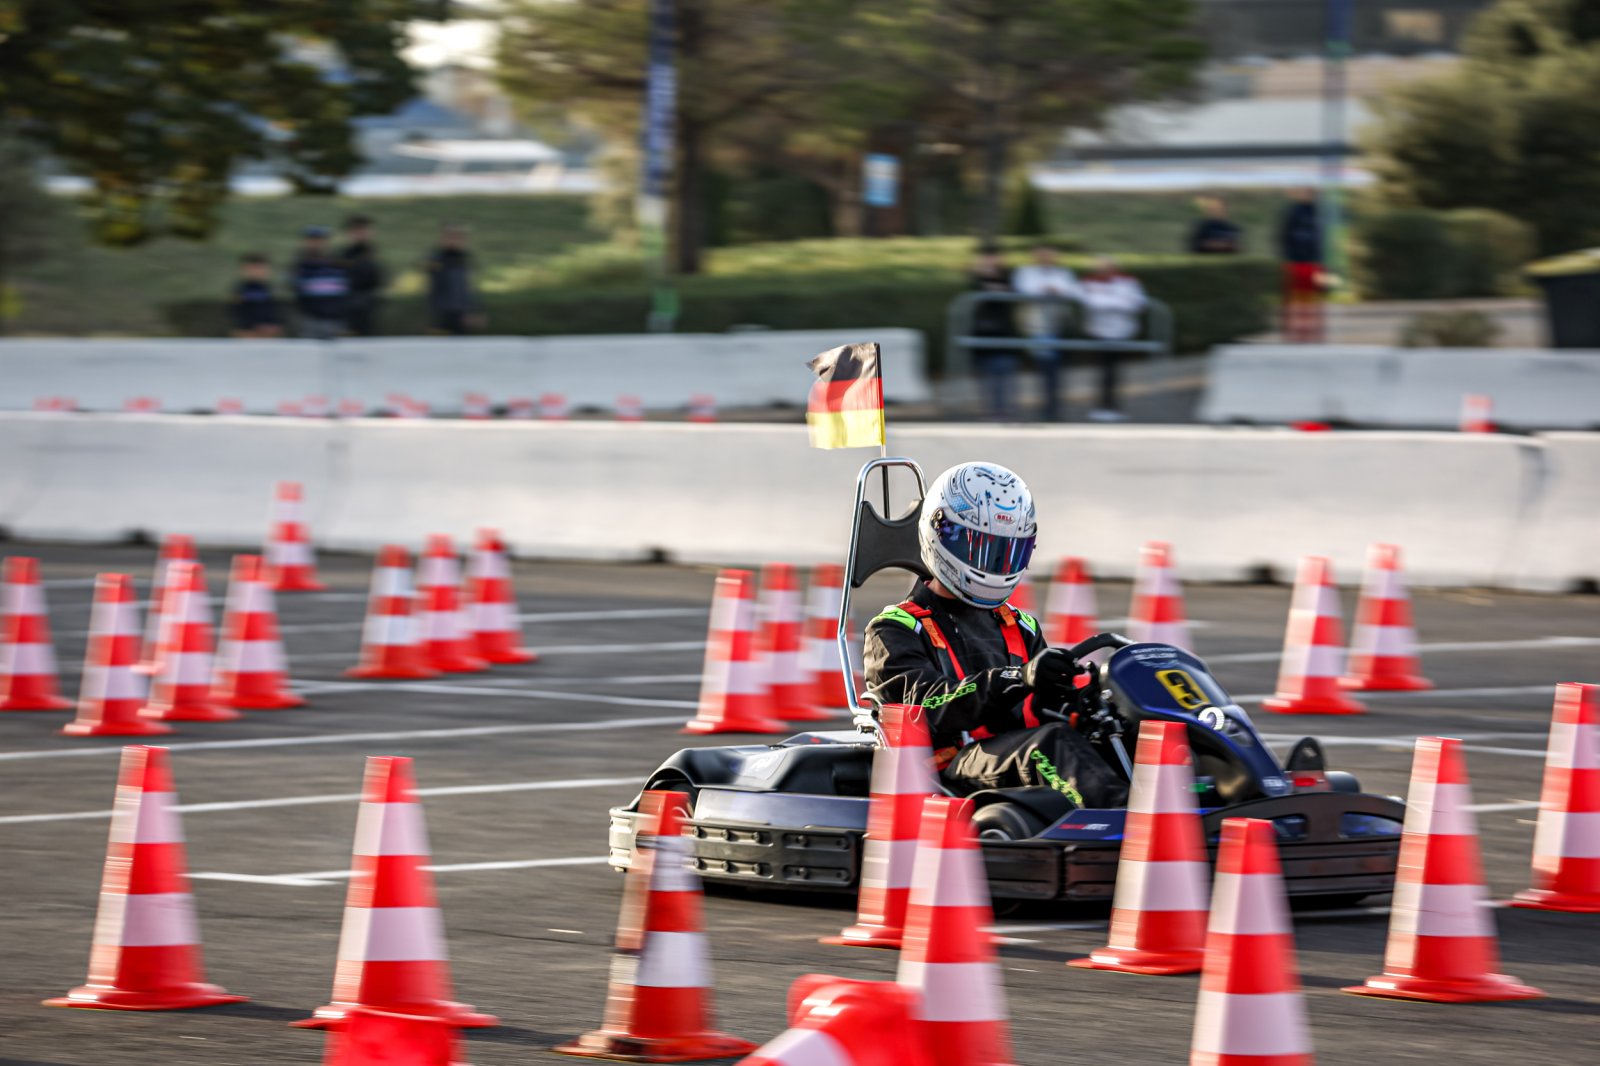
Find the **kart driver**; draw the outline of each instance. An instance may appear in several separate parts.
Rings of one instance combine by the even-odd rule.
[[[918,584],[904,603],[886,608],[866,627],[864,663],[869,690],[883,701],[924,707],[937,760],[947,785],[962,795],[990,787],[1045,786],[1061,793],[1077,806],[1111,808],[1126,804],[1127,786],[1078,731],[1063,721],[1042,721],[1038,711],[1073,710],[1077,694],[1075,680],[1083,670],[1064,649],[1048,647],[1036,620],[1006,603],[1029,563],[1036,539],[1035,505],[1027,486],[1013,472],[994,463],[970,462],[948,469],[935,480],[922,504],[919,522],[920,557],[933,579]]]

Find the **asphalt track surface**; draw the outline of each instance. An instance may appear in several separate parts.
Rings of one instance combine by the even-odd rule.
[[[239,723],[188,726],[170,738],[210,979],[252,999],[241,1006],[152,1014],[47,1009],[38,1003],[83,981],[115,778],[117,743],[55,736],[64,714],[0,715],[0,1063],[209,1065],[320,1062],[322,1037],[286,1025],[327,1000],[364,755],[411,754],[424,798],[458,997],[502,1017],[502,1027],[468,1033],[468,1059],[480,1066],[546,1061],[548,1047],[599,1022],[621,883],[603,862],[607,807],[630,797],[645,773],[684,742],[675,729],[692,712],[713,573],[661,566],[518,564],[516,573],[527,634],[542,662],[428,683],[343,684],[340,672],[355,659],[369,559],[323,557],[332,592],[279,597],[294,679],[312,701],[306,710],[253,713]],[[1403,793],[1415,735],[1466,738],[1488,878],[1497,899],[1525,886],[1553,683],[1600,679],[1600,599],[1457,591],[1417,594],[1417,616],[1435,694],[1374,697],[1364,718],[1258,720],[1282,744],[1304,731],[1322,734],[1335,760],[1377,791]],[[1353,912],[1298,915],[1295,935],[1318,1059],[1325,1064],[1421,1063],[1590,1064],[1600,1061],[1600,917],[1497,910],[1505,971],[1546,990],[1548,999],[1517,1004],[1446,1006],[1347,997],[1338,989],[1378,971],[1386,930],[1383,898]],[[1018,1063],[1162,1063],[1186,1062],[1197,981],[1071,970],[1062,963],[1104,943],[1105,911],[1055,910],[1005,918],[1002,957]],[[817,944],[852,918],[850,907],[715,894],[707,906],[722,1027],[760,1042],[782,1030],[785,990],[806,971],[888,979],[895,955]],[[1271,690],[1289,591],[1280,587],[1190,587],[1198,648],[1235,695],[1258,696]],[[41,556],[66,692],[75,694],[95,571],[124,569],[147,581],[151,549],[5,545],[9,552]],[[1123,611],[1127,586],[1101,586],[1103,613]],[[220,593],[225,557],[206,555],[214,595]]]

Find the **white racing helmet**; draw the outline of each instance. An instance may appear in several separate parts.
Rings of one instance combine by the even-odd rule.
[[[931,574],[961,601],[982,608],[996,607],[1009,598],[1029,564],[1036,540],[1036,519],[1033,498],[1025,483],[1011,470],[993,463],[971,462],[952,467],[935,478],[923,502],[918,527],[921,559]]]

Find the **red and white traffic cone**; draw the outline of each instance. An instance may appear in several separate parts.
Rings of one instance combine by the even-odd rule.
[[[213,412],[218,415],[239,416],[245,413],[243,400],[235,397],[224,397],[217,400]]]
[[[566,420],[569,415],[569,408],[566,395],[558,393],[545,393],[539,397],[539,418],[543,420]]]
[[[302,417],[305,413],[301,402],[296,400],[284,400],[279,402],[277,409],[277,414],[281,417]]]
[[[462,408],[462,417],[471,420],[485,420],[490,418],[492,413],[492,405],[490,399],[486,394],[479,392],[468,392],[463,395]]]
[[[419,565],[418,592],[420,603],[420,642],[427,662],[436,670],[447,672],[478,672],[487,668],[488,663],[476,655],[466,613],[461,605],[459,564],[450,537],[436,534],[430,536]]]
[[[763,568],[758,609],[759,623],[757,654],[769,687],[772,716],[787,721],[825,721],[833,716],[818,706],[814,690],[814,676],[804,668],[802,642],[803,627],[800,583],[795,566],[784,563],[772,563]]]
[[[922,1035],[913,1019],[916,995],[897,985],[880,981],[855,981],[811,973],[797,980],[790,990],[790,1028],[741,1062],[738,1066],[929,1066],[932,1061]]]
[[[1311,1066],[1314,1058],[1297,968],[1286,894],[1283,886],[1273,823],[1269,820],[1233,818],[1223,824],[1191,1049],[1190,1066]]]
[[[1176,575],[1171,547],[1166,542],[1152,541],[1142,547],[1135,578],[1130,612],[1128,636],[1135,641],[1167,644],[1192,652],[1193,645],[1186,619],[1182,586]]]
[[[306,700],[289,690],[285,652],[279,631],[273,592],[266,579],[263,560],[257,555],[238,555],[233,559],[214,688],[217,700],[234,709],[268,710],[304,707]]]
[[[364,401],[352,398],[344,398],[339,400],[336,409],[337,417],[343,419],[352,419],[365,417],[367,409]]]
[[[1557,687],[1533,851],[1533,887],[1517,894],[1511,905],[1524,908],[1589,913],[1600,912],[1600,685],[1567,683]]]
[[[465,1066],[457,1028],[449,1019],[356,1007],[348,1009],[341,1025],[328,1028],[327,1047],[323,1066]]]
[[[318,578],[310,533],[303,516],[303,496],[301,484],[295,482],[280,482],[277,487],[273,515],[265,555],[274,591],[320,591],[326,588]]]
[[[247,998],[205,982],[199,933],[186,868],[184,840],[175,791],[165,748],[137,745],[124,748],[86,984],[61,997],[44,1000],[46,1006],[143,1011],[185,1009],[241,1002]]]
[[[527,397],[515,397],[508,399],[506,407],[508,418],[516,420],[530,420],[534,418],[536,411],[536,405],[532,399]]]
[[[858,886],[858,921],[835,936],[823,938],[822,944],[899,949],[903,943],[924,798],[940,793],[926,718],[920,706],[883,705],[880,722],[884,742],[873,754],[868,821]]]
[[[1095,590],[1087,563],[1079,557],[1067,557],[1060,562],[1049,590],[1044,626],[1046,639],[1050,645],[1070,647],[1100,632]]]
[[[1467,433],[1496,433],[1497,427],[1493,419],[1493,406],[1492,397],[1484,394],[1469,394],[1462,395],[1459,423],[1459,431]]]
[[[789,731],[783,723],[773,718],[768,690],[755,653],[754,578],[748,570],[722,570],[716,580],[697,714],[681,731],[692,734],[737,733],[781,733]]]
[[[346,671],[346,676],[364,679],[414,680],[435,677],[439,673],[429,663],[429,658],[419,639],[417,621],[413,614],[415,596],[412,589],[409,555],[403,547],[388,544],[381,549],[375,562],[363,635],[362,651],[358,665]]]
[[[1495,971],[1499,961],[1495,929],[1481,865],[1466,764],[1459,739],[1422,737],[1416,744],[1391,913],[1384,972],[1344,991],[1362,995],[1442,1002],[1473,1002],[1539,998],[1543,993]]]
[[[331,1002],[315,1010],[310,1018],[290,1024],[300,1028],[325,1028],[344,1019],[349,1010],[358,1007],[443,1018],[460,1027],[478,1028],[498,1025],[498,1019],[453,1001],[443,924],[430,875],[428,838],[409,757],[377,756],[367,758],[352,861],[353,873],[347,895]]]
[[[125,412],[137,414],[153,414],[160,413],[163,407],[159,398],[147,396],[135,396],[125,399],[123,408]]]
[[[321,394],[309,394],[301,402],[302,411],[305,416],[315,418],[328,418],[332,409],[328,396]]]
[[[1194,781],[1185,725],[1148,719],[1139,725],[1136,762],[1118,865],[1109,944],[1086,957],[1070,960],[1069,966],[1160,976],[1200,971],[1204,956],[1208,865],[1202,828],[1194,800]]]
[[[1325,557],[1307,556],[1301,559],[1287,624],[1276,695],[1262,702],[1264,709],[1277,713],[1343,715],[1364,713],[1365,707],[1345,693],[1339,679],[1344,671],[1344,651],[1338,587],[1334,584],[1332,566]]]
[[[693,423],[706,424],[715,423],[717,419],[717,408],[715,396],[709,394],[701,393],[690,396],[688,411],[688,420]]]
[[[97,577],[76,719],[59,732],[71,736],[147,736],[169,734],[172,728],[139,716],[139,710],[147,700],[147,680],[135,671],[140,639],[137,597],[131,577],[121,574],[102,574]]]
[[[849,701],[843,674],[842,660],[836,636],[842,595],[843,568],[836,564],[819,564],[811,569],[806,613],[803,668],[811,676],[814,705],[818,710],[828,712],[830,717],[849,711]]]
[[[1369,548],[1366,570],[1355,616],[1347,675],[1340,681],[1346,688],[1364,691],[1414,691],[1430,689],[1434,686],[1422,674],[1417,652],[1410,598],[1401,566],[1400,549],[1395,545],[1378,543]]]
[[[1020,577],[1007,602],[1014,611],[1023,612],[1032,616],[1037,616],[1036,599],[1031,578],[1025,571]]]
[[[74,705],[59,694],[56,663],[48,620],[48,613],[36,559],[18,556],[5,559],[3,584],[0,588],[0,711],[70,711]]]
[[[169,534],[163,540],[157,559],[151,585],[143,648],[136,667],[141,673],[152,674],[157,670],[162,606],[170,583],[169,567],[175,561],[198,562],[198,557],[193,538],[184,534]]]
[[[683,834],[688,799],[679,792],[646,791],[642,798],[638,845],[626,877],[615,953],[602,1027],[555,1049],[562,1054],[640,1062],[681,1062],[748,1054],[755,1044],[715,1030],[710,959],[704,931],[700,878],[692,867],[689,845]]]
[[[477,542],[470,558],[468,588],[470,626],[477,655],[491,663],[502,664],[530,663],[538,659],[537,654],[523,647],[514,590],[505,545],[497,531],[485,529],[479,531]]]
[[[1011,1063],[1005,994],[992,940],[987,930],[993,918],[983,857],[971,822],[972,800],[933,795],[925,799],[897,983],[918,995],[914,1014],[935,1066]]]
[[[626,422],[639,422],[644,420],[644,409],[642,401],[637,395],[623,394],[616,398],[614,410],[614,416],[617,421]]]
[[[169,586],[163,606],[158,669],[152,681],[149,699],[139,713],[148,718],[163,721],[229,721],[241,717],[240,713],[220,704],[212,694],[214,643],[203,568],[198,563],[175,561],[169,570]]]

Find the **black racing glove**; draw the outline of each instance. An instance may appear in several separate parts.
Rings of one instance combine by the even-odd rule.
[[[1082,668],[1065,649],[1052,647],[1042,651],[1022,668],[1022,682],[1032,689],[1037,706],[1049,710],[1060,710],[1069,705],[1075,695],[1075,678],[1082,672]]]

